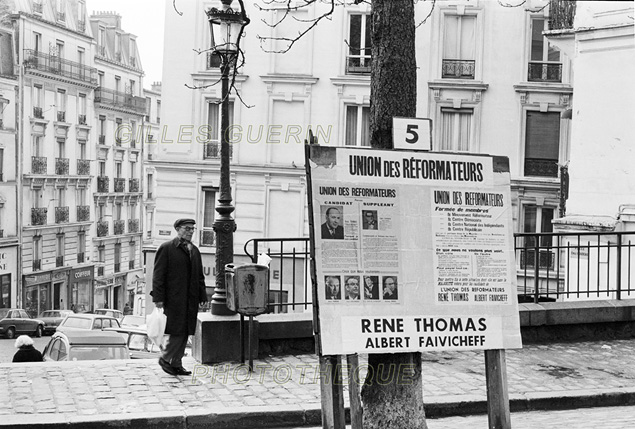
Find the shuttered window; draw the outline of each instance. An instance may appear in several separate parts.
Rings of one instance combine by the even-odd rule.
[[[544,112],[527,111],[525,150],[525,164],[524,172],[525,176],[557,177],[558,173],[558,169],[560,130],[560,112]]]

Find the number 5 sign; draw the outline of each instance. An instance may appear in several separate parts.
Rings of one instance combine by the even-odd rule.
[[[423,118],[413,118],[393,117],[393,142],[394,148],[414,150],[422,150],[431,151],[431,141],[432,123],[431,119]]]

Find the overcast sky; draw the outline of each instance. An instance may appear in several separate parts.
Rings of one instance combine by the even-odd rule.
[[[122,16],[122,27],[124,31],[129,32],[137,36],[137,42],[140,53],[141,62],[145,73],[144,80],[144,87],[150,89],[152,82],[161,81],[162,75],[163,35],[165,8],[165,0],[87,0],[87,10],[89,14],[99,11],[115,11]]]

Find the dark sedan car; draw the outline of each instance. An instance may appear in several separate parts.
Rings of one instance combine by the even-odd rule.
[[[74,313],[70,310],[48,310],[43,312],[37,317],[44,322],[44,334],[51,334],[55,332],[58,325],[63,321],[65,317]]]
[[[56,332],[52,337],[49,343],[44,350],[43,355],[44,361],[66,361],[89,360],[129,359],[129,353],[125,341],[119,333],[106,331],[84,330],[79,329],[77,330],[62,332]]]
[[[22,309],[10,309],[4,308],[0,310],[0,335],[4,335],[6,338],[11,339],[15,338],[16,334],[22,334],[33,335],[37,337],[41,337],[44,330],[44,323],[42,320],[30,318],[26,311]]]

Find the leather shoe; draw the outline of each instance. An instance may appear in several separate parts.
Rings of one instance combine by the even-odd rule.
[[[191,371],[187,370],[183,367],[178,367],[180,368],[175,368],[176,375],[180,375],[185,376],[191,375],[192,373]]]
[[[160,359],[159,357],[159,364],[164,371],[170,375],[177,375],[177,370],[161,357]]]

